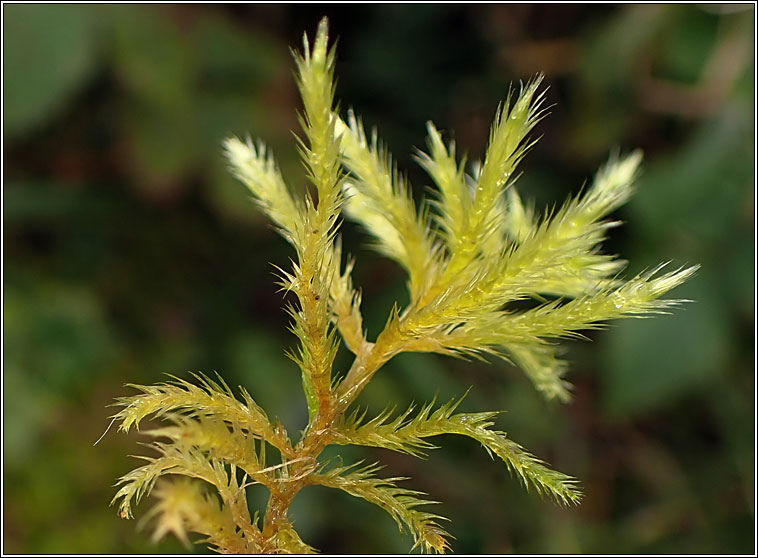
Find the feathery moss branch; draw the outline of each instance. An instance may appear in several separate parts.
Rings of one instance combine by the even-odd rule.
[[[263,143],[230,138],[223,145],[232,170],[295,251],[291,270],[279,270],[281,288],[297,297],[287,307],[298,346],[287,353],[299,366],[309,419],[294,445],[280,424],[272,423],[244,388],[239,401],[225,383],[195,374],[196,384],[178,378],[155,386],[134,386],[140,393],[116,400],[121,409],[113,418],[124,432],[150,416],[167,423],[147,432],[156,455],[118,481],[116,497],[122,517],[132,517],[132,507],[152,491],[157,503],[147,516],[155,522],[154,539],[172,533],[186,544],[189,532],[199,533],[214,551],[234,553],[310,553],[316,550],[301,538],[288,511],[303,486],[318,485],[335,488],[379,506],[414,537],[414,547],[426,552],[446,552],[451,537],[439,524],[444,518],[423,509],[432,502],[419,492],[398,486],[402,478],[378,478],[379,466],[330,466],[318,460],[330,444],[380,447],[420,457],[436,447],[429,439],[448,433],[473,438],[530,488],[563,504],[577,504],[581,498],[576,479],[552,469],[493,426],[497,412],[457,412],[460,400],[409,408],[396,415],[388,410],[366,421],[366,413],[350,408],[371,379],[392,356],[409,351],[475,356],[489,353],[509,360],[522,368],[545,398],[569,401],[570,388],[556,339],[581,337],[583,331],[600,327],[609,320],[662,313],[682,301],[660,298],[693,275],[696,266],[660,274],[660,267],[627,280],[619,275],[626,262],[599,250],[609,228],[619,225],[608,216],[631,196],[642,154],[611,158],[586,190],[553,212],[538,215],[532,203],[524,203],[514,187],[516,167],[534,142],[529,136],[545,113],[541,75],[510,94],[497,110],[483,163],[466,166],[432,122],[427,122],[428,152],[416,156],[439,190],[431,201],[413,202],[412,187],[396,167],[375,130],[368,139],[360,119],[351,110],[344,121],[334,103],[335,49],[329,47],[328,24],[323,18],[311,43],[305,35],[302,53],[294,53],[298,86],[303,102],[299,148],[311,188],[302,196],[293,196]],[[363,327],[360,290],[352,283],[353,258],[344,262],[338,234],[342,209],[373,236],[376,249],[401,265],[408,274],[409,306],[393,305],[383,329],[371,342]],[[245,490],[250,484],[259,484],[270,493],[264,514],[250,517]],[[353,363],[344,375],[334,373],[333,366],[340,342],[353,354]],[[515,310],[513,302],[534,299],[540,304],[528,310]]]
[[[332,279],[330,295],[330,305],[333,316],[333,320],[347,348],[356,355],[367,343],[363,329],[362,316],[360,311],[361,295],[353,286],[351,274],[355,262],[351,260],[346,263],[344,271]],[[334,257],[337,261],[341,261],[342,254],[341,245],[338,238],[334,248]]]
[[[299,299],[299,310],[290,312],[294,319],[293,329],[300,341],[300,354],[294,359],[301,369],[311,423],[319,411],[323,417],[329,414],[331,402],[331,369],[337,346],[330,324],[328,306],[332,280],[339,267],[339,262],[333,259],[333,245],[342,203],[342,178],[339,160],[339,143],[332,114],[334,94],[334,49],[327,51],[328,34],[326,20],[321,20],[312,50],[305,35],[303,54],[294,53],[298,70],[297,79],[305,109],[299,120],[308,142],[300,140],[300,150],[309,178],[316,188],[318,199],[317,203],[307,194],[303,216],[305,227],[302,236],[296,239],[295,247],[299,256],[290,287]]]
[[[411,454],[417,457],[423,456],[423,450],[437,448],[425,438],[446,434],[457,434],[470,437],[480,442],[490,454],[495,454],[505,462],[509,469],[517,474],[527,487],[531,484],[541,493],[547,493],[563,503],[577,503],[581,498],[575,479],[546,467],[544,463],[527,452],[520,445],[508,439],[504,432],[491,430],[492,420],[499,412],[453,413],[461,403],[463,398],[445,403],[433,411],[434,401],[422,407],[416,417],[408,418],[413,410],[413,406],[390,421],[391,413],[385,412],[370,421],[361,424],[361,416],[356,413],[347,420],[334,443],[380,447]]]
[[[537,93],[543,78],[539,76],[524,87],[512,107],[510,101],[510,94],[502,107],[498,109],[492,129],[485,159],[474,185],[473,201],[470,205],[469,218],[464,221],[467,225],[454,240],[454,244],[451,248],[452,259],[448,269],[450,273],[456,273],[472,259],[478,248],[489,245],[487,238],[501,230],[502,213],[500,201],[504,191],[512,177],[516,167],[532,143],[523,143],[527,135],[545,113],[540,108],[544,93]]]
[[[151,386],[128,384],[128,386],[139,390],[142,394],[117,398],[115,405],[125,407],[111,418],[120,422],[119,430],[126,432],[133,426],[138,427],[141,420],[149,416],[160,418],[173,411],[180,411],[194,417],[214,417],[249,431],[252,436],[263,439],[278,449],[285,455],[292,454],[291,443],[282,425],[272,425],[264,412],[244,388],[240,388],[244,403],[236,399],[227,384],[215,382],[203,374],[193,374],[199,385],[177,378],[170,382]]]
[[[153,493],[157,501],[144,520],[154,520],[155,526],[152,537],[155,542],[171,532],[186,545],[190,544],[186,532],[192,532],[207,536],[202,541],[215,551],[225,554],[257,554],[261,552],[262,537],[258,530],[249,525],[249,515],[246,523],[236,522],[232,509],[202,487],[202,483],[185,478],[180,477],[172,481],[165,481],[159,484]],[[244,490],[234,490],[239,509],[247,506]]]
[[[341,138],[342,158],[354,178],[345,182],[347,215],[361,224],[375,237],[376,247],[382,253],[398,262],[409,273],[409,289],[412,300],[416,300],[439,271],[438,253],[439,249],[432,236],[426,212],[417,212],[408,186],[393,164],[390,156],[381,145],[375,131],[369,143],[361,121],[350,111],[347,124],[336,116],[334,120]]]
[[[245,143],[237,138],[228,138],[224,143],[225,153],[234,175],[245,184],[262,210],[279,228],[284,237],[291,243],[296,244],[295,235],[302,235],[302,209],[297,206],[279,171],[272,154],[266,150],[265,145],[259,141],[256,147],[249,137]]]
[[[348,466],[336,467],[332,469],[312,474],[308,477],[309,483],[339,489],[380,507],[390,514],[402,532],[404,524],[414,537],[414,548],[419,547],[426,552],[432,551],[442,553],[450,547],[446,539],[451,536],[439,526],[438,521],[446,519],[438,515],[416,509],[420,506],[438,503],[420,498],[423,493],[398,487],[396,483],[406,479],[401,477],[389,478],[380,478],[373,476],[381,467],[372,465],[360,468],[358,463]]]

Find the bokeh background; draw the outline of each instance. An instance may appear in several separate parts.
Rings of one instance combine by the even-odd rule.
[[[615,215],[627,224],[612,231],[605,250],[630,260],[629,274],[671,259],[674,266],[701,263],[702,270],[672,296],[695,300],[666,317],[618,322],[584,342],[565,343],[576,398],[568,405],[547,404],[521,373],[503,362],[466,362],[427,355],[405,355],[392,361],[360,398],[370,409],[455,397],[473,385],[462,409],[506,409],[497,426],[555,467],[581,479],[586,496],[581,506],[567,510],[528,492],[472,441],[447,436],[425,461],[378,450],[344,450],[345,458],[386,462],[386,475],[412,477],[410,485],[443,502],[435,511],[450,518],[455,551],[470,553],[755,553],[755,177],[754,5],[229,5],[3,5],[3,551],[7,553],[202,553],[169,540],[154,545],[138,521],[120,520],[110,502],[115,479],[137,465],[139,436],[112,431],[93,447],[109,423],[113,398],[130,392],[123,384],[162,382],[165,373],[220,372],[231,385],[242,384],[295,434],[307,419],[297,368],[282,353],[294,345],[270,263],[287,267],[291,249],[275,234],[225,168],[220,141],[231,134],[260,136],[273,148],[286,178],[297,187],[304,183],[292,133],[299,105],[289,50],[327,14],[338,43],[338,97],[379,131],[421,198],[430,182],[413,160],[414,149],[425,147],[425,123],[429,118],[473,160],[482,156],[492,115],[511,84],[545,72],[550,113],[535,129],[541,139],[521,164],[520,193],[545,208],[578,191],[612,152],[643,148],[646,157],[637,195]],[[403,553],[412,545],[383,511],[341,493],[311,487],[300,494],[291,510],[304,540],[326,552]],[[394,299],[404,300],[404,275],[394,264],[365,249],[367,237],[349,222],[343,228],[347,251],[359,255],[354,277],[363,294],[369,336],[377,335]],[[341,353],[337,367],[344,370],[350,360]],[[264,496],[250,489],[254,505]]]

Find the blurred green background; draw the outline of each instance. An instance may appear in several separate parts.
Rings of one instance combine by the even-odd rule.
[[[9,553],[187,553],[175,540],[152,544],[147,530],[108,507],[115,479],[137,465],[138,436],[111,432],[93,448],[108,424],[112,399],[131,392],[122,384],[162,382],[165,373],[218,370],[231,385],[244,384],[264,407],[296,434],[307,420],[298,371],[282,352],[294,344],[270,263],[287,267],[291,251],[254,209],[244,190],[226,171],[220,141],[231,133],[263,138],[274,149],[285,177],[297,187],[304,182],[293,138],[299,105],[289,50],[327,14],[338,43],[337,92],[343,110],[352,106],[385,140],[421,197],[430,183],[411,157],[415,148],[424,148],[425,120],[432,119],[472,160],[482,156],[493,114],[510,85],[544,71],[551,114],[536,127],[541,139],[522,163],[519,193],[545,208],[577,192],[612,152],[642,148],[646,156],[638,193],[616,216],[627,224],[614,230],[604,249],[630,260],[629,274],[670,259],[675,266],[700,263],[702,271],[672,295],[696,301],[663,318],[622,321],[590,336],[593,342],[565,342],[576,399],[568,405],[545,404],[523,374],[502,362],[470,363],[428,355],[405,355],[392,361],[360,398],[371,409],[460,395],[472,385],[464,410],[506,409],[497,426],[558,469],[581,479],[586,496],[581,506],[565,510],[527,491],[472,441],[445,437],[425,462],[379,450],[345,450],[346,459],[382,460],[388,476],[411,476],[410,485],[443,502],[434,510],[450,519],[457,553],[753,553],[755,548],[754,6],[622,5],[122,5],[4,5],[3,346],[3,551]],[[309,487],[296,498],[292,513],[305,541],[326,552],[405,553],[412,543],[381,510],[343,494]],[[343,228],[347,250],[359,255],[354,278],[362,290],[369,337],[376,336],[395,298],[404,299],[404,276],[396,266],[365,249],[367,236],[348,223]]]

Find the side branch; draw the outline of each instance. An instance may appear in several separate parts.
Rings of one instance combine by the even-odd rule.
[[[384,413],[361,425],[361,417],[355,414],[347,420],[342,429],[340,437],[335,439],[335,443],[381,447],[417,456],[423,455],[424,450],[436,448],[426,438],[446,434],[457,434],[467,436],[480,442],[490,455],[497,455],[523,482],[526,487],[533,486],[539,493],[547,493],[563,504],[578,503],[581,493],[572,477],[550,469],[542,462],[507,437],[505,433],[490,429],[497,412],[466,413],[452,414],[459,404],[461,400],[449,402],[432,411],[434,402],[423,407],[416,417],[409,418],[412,408],[390,421],[390,413]]]

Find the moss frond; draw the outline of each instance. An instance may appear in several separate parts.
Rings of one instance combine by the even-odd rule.
[[[375,476],[380,467],[373,465],[361,467],[359,463],[354,465],[337,467],[311,474],[308,478],[310,483],[342,490],[353,496],[363,499],[384,509],[395,521],[402,533],[404,524],[415,539],[413,549],[420,548],[425,552],[443,553],[450,547],[447,538],[451,537],[438,523],[443,517],[417,509],[420,506],[438,503],[420,498],[423,493],[398,487],[396,483],[405,479],[400,477],[383,479]]]
[[[336,116],[335,121],[341,140],[341,150],[344,163],[352,177],[345,182],[346,204],[346,214],[361,225],[374,237],[376,249],[402,266],[408,273],[411,299],[416,300],[439,270],[438,247],[431,233],[426,211],[418,212],[405,179],[399,174],[386,150],[382,147],[375,131],[371,141],[367,140],[362,122],[350,111],[347,124]]]
[[[175,447],[183,451],[199,451],[210,458],[222,462],[234,465],[245,472],[256,482],[269,485],[274,481],[265,474],[265,444],[259,441],[256,445],[256,436],[248,434],[232,424],[228,424],[213,417],[202,417],[195,419],[180,415],[171,415],[167,417],[173,424],[145,432],[153,438],[168,438]]]
[[[506,211],[504,212],[503,227],[506,233],[507,238],[513,242],[522,242],[527,238],[532,230],[536,227],[535,212],[533,204],[525,207],[514,185],[507,189],[505,196],[506,202]]]
[[[483,163],[466,164],[431,122],[427,123],[428,153],[419,152],[416,157],[438,188],[437,196],[416,206],[411,188],[374,132],[369,137],[352,110],[343,121],[335,104],[335,48],[329,46],[328,22],[323,18],[312,43],[304,36],[302,53],[293,52],[304,109],[299,119],[303,132],[297,139],[310,187],[302,197],[293,197],[264,143],[230,138],[223,145],[233,171],[294,250],[291,270],[278,269],[280,286],[297,298],[286,305],[298,346],[287,353],[300,368],[309,421],[294,446],[281,424],[272,422],[244,388],[237,398],[224,382],[196,373],[194,383],[176,378],[155,386],[130,385],[140,393],[116,400],[121,409],[112,418],[125,433],[150,416],[166,423],[148,432],[156,455],[142,458],[146,463],[118,479],[116,497],[122,517],[132,517],[132,507],[152,491],[158,502],[147,517],[155,520],[154,539],[171,533],[187,544],[189,532],[205,536],[204,542],[219,553],[315,553],[297,534],[287,513],[297,493],[308,484],[335,488],[383,508],[414,540],[414,549],[440,553],[449,549],[449,535],[439,524],[444,518],[424,510],[427,495],[397,485],[405,478],[378,478],[379,466],[321,464],[319,458],[333,444],[384,448],[422,458],[435,447],[430,438],[453,433],[475,439],[527,487],[567,505],[581,501],[576,479],[552,469],[493,426],[498,412],[457,412],[461,400],[415,406],[397,414],[389,409],[372,418],[350,407],[377,371],[397,353],[413,351],[477,357],[493,354],[519,365],[546,399],[569,400],[570,388],[556,339],[579,337],[613,319],[661,314],[682,301],[660,298],[693,275],[697,266],[661,273],[663,265],[625,281],[619,274],[627,262],[599,250],[609,228],[619,225],[608,216],[631,196],[641,160],[640,152],[608,160],[587,189],[555,210],[538,215],[532,203],[524,203],[514,187],[516,168],[534,141],[528,137],[545,112],[541,76],[531,79],[497,109]],[[407,270],[410,305],[394,303],[382,331],[371,342],[363,328],[360,290],[352,282],[353,259],[343,259],[339,230],[342,211],[372,234],[377,249]],[[258,483],[270,492],[264,515],[250,517],[245,488]],[[341,341],[355,357],[345,374],[333,374],[335,359]],[[538,306],[520,311],[514,301],[535,300]],[[275,447],[274,464],[267,463],[267,446]]]
[[[262,210],[278,227],[283,236],[291,243],[296,243],[295,237],[302,234],[302,211],[296,204],[282,177],[271,153],[267,151],[264,144],[259,141],[256,148],[250,137],[244,142],[237,138],[227,138],[224,143],[225,154],[230,164],[233,173],[248,189]]]
[[[121,477],[116,485],[121,487],[112,500],[112,504],[121,499],[119,507],[120,515],[125,518],[132,517],[132,502],[138,504],[142,498],[150,493],[157,479],[164,474],[177,474],[203,480],[219,488],[223,488],[228,482],[223,463],[217,460],[210,459],[201,451],[193,448],[181,447],[169,444],[154,443],[152,447],[161,454],[157,457],[136,456],[148,463]]]
[[[508,227],[519,238],[514,248],[503,261],[501,278],[497,287],[515,294],[522,293],[528,295],[539,293],[575,297],[603,288],[618,286],[620,282],[606,279],[620,272],[626,263],[611,256],[599,254],[598,249],[608,228],[618,225],[617,222],[600,220],[629,199],[642,157],[640,152],[635,152],[621,159],[613,158],[597,173],[590,189],[584,194],[566,202],[554,215],[545,217],[541,224],[536,223],[532,213],[520,209],[520,201],[515,193],[509,197]]]
[[[551,400],[556,399],[566,403],[571,397],[571,384],[563,378],[568,366],[566,362],[557,358],[556,353],[558,349],[555,345],[534,342],[536,343],[514,343],[504,344],[502,348],[512,361],[526,373],[538,391],[542,392],[546,399]]]
[[[490,453],[498,456],[523,482],[525,488],[534,487],[538,493],[551,495],[556,501],[566,505],[579,503],[581,495],[576,479],[570,476],[548,468],[543,461],[535,457],[518,444],[508,438],[504,432],[496,431],[488,429],[492,424],[489,419],[490,413],[462,413],[451,418],[444,433],[456,433],[470,437],[478,441]]]
[[[202,483],[186,478],[180,477],[171,481],[165,480],[159,483],[153,492],[157,503],[145,517],[145,521],[154,520],[153,540],[156,541],[171,533],[186,545],[189,544],[187,533],[192,532],[207,536],[204,540],[198,541],[208,545],[211,549],[224,554],[257,554],[261,552],[260,533],[256,531],[251,533],[249,528],[241,529],[230,510],[221,504],[217,496],[204,489]]]
[[[520,446],[506,437],[505,433],[489,429],[493,424],[492,420],[499,412],[454,413],[463,398],[445,403],[433,411],[434,402],[423,406],[415,417],[409,419],[413,406],[390,421],[391,412],[386,412],[361,425],[361,415],[355,413],[340,430],[336,443],[380,447],[411,454],[418,457],[424,455],[422,450],[437,448],[425,438],[446,434],[457,434],[470,437],[480,442],[490,454],[494,454],[501,458],[512,472],[516,473],[526,486],[533,486],[541,493],[547,493],[563,504],[578,503],[581,496],[574,479],[568,475],[549,469],[544,463],[527,452]]]
[[[297,545],[294,535],[267,540],[250,519],[245,490],[250,484],[262,484],[272,491],[280,491],[284,485],[308,475],[316,468],[315,460],[302,458],[282,462],[278,465],[266,467],[265,445],[261,442],[256,445],[256,438],[214,418],[204,417],[197,419],[173,414],[166,417],[174,424],[147,432],[152,438],[168,438],[169,442],[157,441],[150,445],[159,455],[155,457],[138,456],[149,463],[123,476],[116,485],[121,486],[112,503],[121,500],[120,511],[122,517],[132,517],[132,506],[150,493],[159,478],[166,475],[177,475],[180,479],[159,484],[155,494],[159,502],[145,519],[156,516],[154,538],[159,538],[172,531],[180,540],[186,541],[186,530],[209,536],[203,542],[222,552],[249,553],[289,550],[298,552],[308,548],[304,543]],[[222,501],[211,495],[196,482],[190,479],[199,479],[212,486]],[[293,478],[291,468],[308,460],[304,470]],[[244,472],[243,485],[238,482],[237,470]]]
[[[462,220],[462,225],[448,244],[451,248],[451,259],[446,273],[448,277],[457,273],[471,262],[474,257],[487,247],[499,251],[503,239],[498,236],[503,231],[504,211],[502,196],[506,188],[512,181],[515,169],[532,143],[523,143],[528,134],[545,113],[540,108],[544,94],[536,94],[543,77],[538,76],[524,87],[514,104],[510,106],[510,96],[498,111],[490,135],[489,144],[484,162],[473,183],[473,200],[469,200],[463,193],[466,189],[461,171],[455,178],[459,183],[456,190],[461,194],[447,198],[452,202],[462,200],[460,207],[452,207],[452,203],[445,203],[442,208],[453,212],[452,216],[466,212]]]
[[[449,326],[500,308],[512,301],[527,297],[538,297],[542,294],[577,296],[620,285],[619,281],[605,279],[618,271],[626,263],[597,253],[597,247],[604,238],[606,229],[616,223],[598,221],[609,211],[613,210],[628,197],[640,158],[639,152],[619,161],[612,161],[599,173],[592,187],[585,196],[569,201],[554,215],[536,225],[531,215],[524,210],[515,194],[509,199],[517,205],[503,216],[505,227],[518,237],[518,241],[463,268],[452,266],[446,272],[447,278],[426,297],[426,304],[407,318],[408,325],[414,324]]]
[[[503,312],[493,313],[490,317],[470,321],[453,332],[450,337],[454,345],[460,343],[465,346],[502,345],[513,343],[534,343],[546,338],[565,338],[578,337],[580,331],[600,328],[606,321],[627,317],[640,317],[664,313],[670,308],[686,301],[673,299],[659,299],[662,295],[685,281],[694,274],[698,266],[680,269],[655,277],[662,265],[623,283],[621,287],[568,301],[556,300],[534,309],[514,314]]]
[[[277,531],[275,535],[266,541],[266,547],[279,554],[294,554],[299,555],[318,554],[318,550],[304,542],[291,524],[287,524]]]
[[[410,454],[416,457],[424,457],[424,450],[438,448],[424,439],[429,431],[439,430],[439,425],[448,420],[463,398],[443,404],[434,410],[435,400],[422,406],[415,416],[411,417],[415,409],[413,404],[405,411],[392,418],[393,410],[386,410],[371,420],[364,422],[365,412],[354,411],[340,427],[335,435],[335,443],[379,447]]]
[[[458,252],[466,232],[469,228],[472,215],[473,192],[467,183],[464,171],[465,162],[458,163],[455,154],[455,145],[452,141],[446,149],[441,135],[432,122],[427,123],[429,154],[420,152],[417,157],[422,167],[426,170],[437,186],[439,191],[439,200],[436,204],[438,210],[435,216],[440,228],[444,232],[447,249],[452,253]]]
[[[354,263],[351,259],[345,265],[344,270],[331,281],[330,304],[334,322],[347,348],[356,355],[367,343],[363,329],[362,315],[360,310],[361,298],[361,293],[353,287],[351,275]],[[334,248],[334,257],[337,261],[341,261],[341,244],[338,238]]]
[[[113,416],[114,420],[122,422],[118,429],[127,433],[133,425],[138,428],[140,421],[150,416],[160,418],[171,412],[182,412],[193,417],[213,417],[234,425],[270,443],[286,455],[291,453],[291,444],[284,429],[277,425],[272,425],[265,413],[255,402],[244,388],[240,388],[245,403],[235,398],[227,385],[218,383],[202,374],[193,374],[200,385],[177,378],[170,382],[149,386],[131,384],[127,386],[140,390],[141,394],[118,398],[115,405],[125,407]]]
[[[335,214],[341,193],[340,186],[339,139],[335,133],[335,124],[331,114],[334,101],[334,73],[335,53],[334,48],[328,51],[328,22],[325,18],[320,21],[312,49],[305,34],[303,38],[303,54],[293,53],[297,66],[297,80],[305,111],[301,118],[301,123],[308,141],[300,144],[303,156],[310,178],[317,189],[319,198],[318,202],[324,215]]]
[[[563,365],[552,356],[549,348],[544,345],[546,339],[573,338],[582,337],[580,331],[601,328],[606,321],[628,317],[641,317],[664,313],[670,308],[686,301],[659,298],[692,276],[699,266],[680,269],[657,277],[660,267],[641,274],[613,289],[606,289],[568,301],[561,299],[544,304],[534,309],[516,313],[506,310],[480,311],[478,315],[462,314],[447,317],[440,309],[435,315],[429,312],[415,316],[416,321],[397,321],[394,336],[404,341],[397,342],[415,349],[444,353],[458,352],[466,354],[489,353],[501,356],[510,355],[517,364],[524,367],[533,380],[548,397],[552,394],[560,399],[566,399],[565,385],[561,380]],[[438,319],[437,326],[426,326],[423,322],[432,323]],[[423,345],[415,340],[423,333]]]
[[[333,247],[343,200],[339,140],[333,119],[334,85],[333,79],[335,56],[334,49],[328,50],[328,23],[325,17],[319,24],[312,49],[305,35],[303,54],[294,53],[298,70],[297,79],[305,110],[300,119],[306,139],[300,142],[300,151],[310,179],[317,191],[318,202],[306,195],[303,217],[304,225],[301,241],[295,244],[298,258],[288,285],[299,299],[299,310],[291,312],[294,320],[292,329],[301,341],[298,359],[311,423],[319,411],[325,415],[331,402],[331,368],[336,348],[334,332],[330,330],[329,300],[333,279],[339,275],[339,262],[334,256]]]

